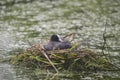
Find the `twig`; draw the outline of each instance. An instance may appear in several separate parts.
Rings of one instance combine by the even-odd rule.
[[[50,59],[47,55],[45,51],[43,50],[38,49],[40,50],[38,51],[42,51],[41,52],[50,63],[55,70],[57,74],[58,72],[58,71],[56,67],[54,65]]]
[[[75,33],[71,33],[71,34],[66,35],[62,38],[65,38],[74,34]]]
[[[31,43],[28,39],[28,43],[31,47],[33,45]]]

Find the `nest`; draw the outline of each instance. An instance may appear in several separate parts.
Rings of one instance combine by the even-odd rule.
[[[32,47],[27,49],[22,53],[17,54],[14,58],[11,59],[11,62],[16,65],[19,65],[30,68],[45,68],[49,69],[54,68],[58,73],[58,70],[70,70],[74,71],[87,70],[105,70],[112,69],[113,67],[110,63],[108,59],[107,59],[103,56],[98,55],[97,53],[89,49],[85,48],[81,49],[77,46],[75,46],[69,49],[59,50],[47,51],[42,48],[41,44],[36,44],[38,45],[32,46]]]

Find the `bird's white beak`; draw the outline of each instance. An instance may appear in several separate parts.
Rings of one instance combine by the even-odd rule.
[[[63,41],[59,35],[57,35],[59,39],[60,42],[64,42]]]

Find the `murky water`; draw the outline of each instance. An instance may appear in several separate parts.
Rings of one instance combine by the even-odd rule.
[[[85,80],[98,79],[114,79],[119,80],[120,78],[119,71],[107,72],[102,71],[94,74],[94,72],[87,73],[85,72],[71,73],[64,72],[56,75],[51,73],[51,72],[42,70],[34,73],[30,73],[33,71],[31,70],[26,69],[24,70],[19,68],[15,68],[11,65],[7,63],[3,63],[2,60],[9,57],[12,54],[17,54],[19,51],[19,49],[25,49],[30,46],[29,43],[34,44],[41,42],[39,43],[45,43],[45,40],[52,34],[59,34],[63,36],[70,33],[75,33],[73,43],[77,43],[75,42],[81,43],[84,47],[88,47],[94,50],[99,52],[103,52],[112,55],[111,60],[113,64],[120,68],[120,1],[118,0],[65,0],[1,0],[0,3],[0,73],[1,71],[0,78],[2,80],[29,80],[50,79],[63,79],[70,80],[81,79]]]

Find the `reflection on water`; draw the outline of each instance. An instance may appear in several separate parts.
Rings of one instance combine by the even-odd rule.
[[[18,53],[16,49],[20,48],[24,49],[30,46],[29,43],[34,44],[41,42],[39,43],[44,43],[47,38],[52,34],[59,34],[63,36],[66,34],[71,33],[75,33],[73,43],[76,42],[81,43],[84,47],[88,47],[99,52],[103,52],[115,57],[111,57],[112,61],[112,63],[118,67],[120,67],[120,36],[120,16],[119,18],[120,12],[120,1],[118,0],[84,0],[52,0],[6,0],[4,1],[0,1],[0,59],[0,72],[2,72],[2,74],[0,74],[0,78],[3,79],[16,80],[28,80],[33,78],[38,79],[48,76],[47,78],[51,77],[51,75],[44,73],[29,74],[30,69],[25,71],[26,72],[21,72],[22,69],[16,68],[15,69],[10,65],[6,63],[3,64],[1,60],[8,57],[11,52],[14,53]],[[94,80],[96,77],[96,75],[90,73],[90,75],[89,76],[84,74],[85,75],[84,77],[81,73],[78,77],[74,73],[74,76],[67,75],[67,73],[65,73],[65,75],[61,77],[57,77],[59,78],[68,79],[82,78],[80,79],[92,79],[90,78],[94,76]],[[115,75],[110,72],[105,76],[103,72],[100,72],[97,76],[101,78],[112,79],[111,75],[112,76],[117,79],[119,77],[119,73],[115,73]],[[27,75],[29,75],[33,77],[26,78]],[[24,74],[20,76],[20,72]],[[19,75],[19,78],[15,77]],[[25,73],[26,75],[24,76]],[[39,76],[44,76],[42,77]]]

